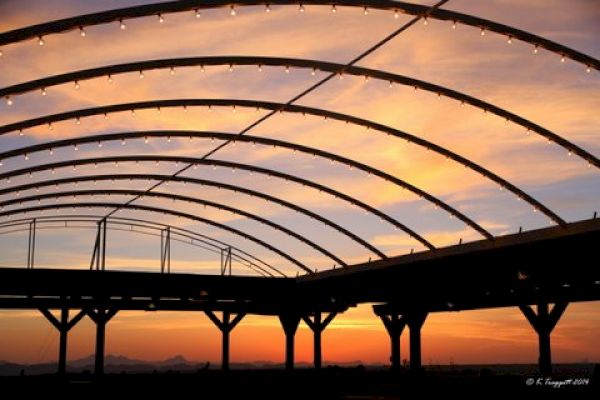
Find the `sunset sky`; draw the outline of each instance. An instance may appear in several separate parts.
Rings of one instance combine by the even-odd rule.
[[[225,8],[202,11],[200,19],[191,12],[170,14],[126,20],[124,30],[116,23],[85,27],[85,38],[77,31],[51,35],[1,47],[0,88],[52,75],[108,65],[156,59],[209,56],[272,56],[346,63],[412,18],[383,11],[344,7],[308,6],[302,14],[296,6],[274,6],[266,13],[264,7],[237,7],[235,17]],[[431,19],[419,22],[357,64],[362,67],[387,71],[440,85],[486,101],[535,122],[600,158],[600,72],[542,49],[535,54],[533,45],[467,26]],[[583,159],[512,122],[450,98],[386,81],[346,75],[333,79],[295,104],[333,111],[375,121],[429,141],[463,156],[515,184],[569,222],[591,218],[600,208],[600,172]],[[281,112],[251,130],[248,135],[300,144],[359,161],[401,179],[441,199],[496,235],[550,226],[553,222],[509,191],[477,173],[437,153],[378,131],[321,117]],[[285,103],[328,74],[301,68],[220,65],[139,71],[81,81],[76,89],[73,82],[15,96],[0,102],[0,125],[66,111],[139,101],[181,99],[243,99]],[[277,170],[330,187],[378,209],[419,233],[437,247],[482,239],[479,233],[429,202],[378,177],[327,159],[271,146],[239,142],[225,147],[209,158]],[[423,363],[486,363],[537,362],[537,337],[517,308],[430,315],[423,329]],[[0,153],[54,140],[129,131],[184,130],[237,133],[269,111],[240,107],[179,107],[121,112],[65,121],[0,135]],[[291,202],[327,218],[391,256],[427,249],[418,241],[388,223],[343,200],[293,182],[241,170],[207,165],[185,171],[184,176],[243,186]],[[107,352],[147,360],[164,359],[180,353],[190,360],[220,360],[220,333],[203,314],[122,312],[108,324]],[[451,0],[444,8],[492,20],[545,37],[595,58],[600,57],[600,4],[594,0],[485,1]],[[307,216],[262,199],[213,187],[171,182],[155,191],[180,194],[223,204],[265,217],[315,242],[350,265],[378,256],[335,230]],[[64,160],[127,155],[162,155],[200,157],[223,141],[188,137],[135,139],[61,148],[1,160],[0,173]],[[337,317],[324,334],[324,362],[388,362],[389,350],[385,329],[366,304]],[[0,311],[0,360],[34,363],[56,359],[58,334],[37,311]],[[223,223],[267,241],[315,270],[332,269],[334,261],[294,238],[248,218],[215,208],[156,198],[142,198],[134,204],[173,209]],[[600,302],[571,304],[552,335],[554,362],[600,361]],[[0,0],[0,32],[51,20],[145,3],[141,1]],[[38,231],[35,268],[88,268],[95,236],[92,224]],[[232,334],[232,361],[283,361],[284,337],[276,318],[247,316]],[[107,270],[157,271],[160,264],[159,237],[133,232],[109,231]],[[154,220],[210,236],[250,253],[291,276],[303,272],[283,257],[237,235],[190,220],[143,211],[119,210],[114,216]],[[46,171],[0,181],[0,190],[42,180],[99,174],[173,174],[182,164],[143,162],[90,165]],[[219,256],[183,242],[172,243],[172,271],[215,274],[220,270]],[[0,227],[0,267],[26,267],[27,231],[12,232]],[[40,188],[39,193],[108,188],[146,190],[156,181],[114,181]],[[93,353],[93,324],[86,318],[70,334],[69,359]],[[312,360],[311,331],[302,324],[296,339],[299,361]],[[64,202],[127,202],[131,194],[60,199]],[[51,215],[107,214],[110,208],[52,210]],[[35,195],[35,190],[0,195],[0,202]],[[233,263],[234,274],[255,274],[242,264]],[[38,202],[8,205],[3,211],[35,206]],[[407,334],[402,343],[402,358],[408,357]],[[0,217],[0,224],[24,216]],[[54,198],[40,204],[56,204]]]

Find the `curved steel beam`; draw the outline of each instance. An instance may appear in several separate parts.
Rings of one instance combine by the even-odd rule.
[[[8,200],[0,202],[0,209],[11,205],[28,202],[43,200],[51,198],[68,197],[104,195],[108,196],[113,195],[130,195],[134,196],[162,198],[171,200],[203,205],[230,212],[253,220],[263,224],[294,238],[321,253],[343,267],[347,267],[346,263],[332,253],[322,247],[304,236],[270,220],[237,208],[215,202],[193,197],[161,192],[149,192],[142,190],[120,189],[112,189],[110,190],[92,190],[70,191],[49,193]],[[387,258],[382,252],[383,258]]]
[[[60,140],[8,151],[0,153],[0,159],[8,158],[61,147],[90,143],[146,137],[188,137],[211,138],[225,141],[255,143],[289,149],[339,162],[376,176],[412,192],[422,198],[443,209],[451,215],[456,217],[488,239],[494,239],[490,233],[470,218],[445,202],[425,191],[401,179],[377,169],[350,159],[314,148],[288,142],[262,137],[215,132],[190,131],[178,130],[157,130],[159,131],[128,132],[99,135]]]
[[[228,106],[264,109],[273,111],[282,109],[286,112],[306,114],[328,118],[386,133],[405,140],[449,158],[478,173],[496,183],[530,204],[535,208],[539,210],[560,226],[565,226],[566,222],[542,203],[513,184],[480,165],[443,147],[413,135],[376,122],[344,114],[318,108],[264,101],[233,99],[177,99],[173,100],[160,100],[119,104],[79,110],[45,116],[8,125],[0,126],[0,134],[11,131],[20,130],[75,118],[79,120],[82,117],[107,114],[121,111],[132,110],[177,107],[200,106]]]
[[[263,271],[270,276],[275,276],[267,270],[269,269],[281,276],[286,278],[286,275],[265,261],[239,248],[221,240],[187,229],[153,221],[138,218],[116,217],[114,216],[108,217],[96,215],[82,214],[84,215],[68,215],[70,221],[91,221],[96,222],[100,220],[106,219],[115,224],[130,225],[135,224],[140,227],[159,230],[163,230],[167,228],[171,229],[171,233],[184,237],[193,241],[197,241],[213,248],[221,250],[228,248],[232,248],[232,255],[247,263],[252,264]],[[29,224],[33,218],[25,218],[15,220],[0,222],[0,229],[18,224]],[[37,221],[60,222],[65,221],[66,217],[49,215],[51,216],[39,216],[35,218]],[[257,262],[267,268],[266,269],[257,264]]]
[[[230,7],[233,3],[237,6],[274,5],[337,5],[343,7],[353,7],[386,10],[420,16],[429,14],[429,18],[449,21],[475,27],[507,36],[512,39],[517,39],[585,64],[589,68],[600,69],[600,61],[575,50],[531,33],[489,20],[462,13],[440,9],[430,10],[430,7],[406,2],[387,0],[350,0],[338,1],[306,0],[300,2],[292,0],[275,0],[265,1],[245,0],[234,2],[223,0],[183,0],[130,7],[77,16],[29,26],[17,29],[0,34],[0,46],[57,33],[80,29],[89,26],[121,21],[128,19],[179,12],[200,10],[223,7]]]
[[[432,251],[436,247],[415,231],[390,216],[375,208],[357,199],[318,183],[278,171],[251,165],[221,160],[174,156],[138,155],[136,156],[125,156],[107,157],[70,160],[47,164],[41,164],[31,167],[15,170],[0,174],[0,180],[9,180],[13,177],[44,171],[53,171],[60,168],[92,164],[130,162],[168,162],[201,165],[209,165],[244,170],[279,178],[285,181],[290,181],[323,192],[347,202],[364,210],[368,213],[372,214],[393,225],[396,229],[400,229]]]
[[[220,56],[218,57],[198,57],[152,60],[100,67],[58,75],[14,85],[0,89],[0,97],[7,97],[33,90],[42,90],[50,86],[108,75],[137,71],[185,66],[224,65],[255,65],[282,66],[302,68],[309,68],[334,73],[368,77],[414,87],[448,97],[491,113],[510,121],[540,135],[584,159],[600,169],[600,160],[586,150],[567,140],[555,133],[535,123],[500,107],[460,92],[439,85],[397,74],[360,67],[320,61],[302,59],[244,56]]]
[[[32,220],[36,220],[36,230],[70,229],[97,229],[97,221],[103,218],[98,216],[95,220],[89,219],[63,218],[64,219],[48,219],[37,217],[39,218],[23,220],[19,223],[0,223],[0,229],[13,228],[13,229],[0,231],[0,236],[29,231],[30,229],[29,225]],[[147,225],[110,221],[107,225],[107,229],[113,231],[131,232],[156,237],[161,237],[161,229],[155,227],[152,232],[132,229],[137,228],[151,229]],[[222,249],[215,246],[209,248],[210,244],[196,240],[197,243],[186,241],[190,237],[176,235],[172,229],[170,240],[184,244],[190,245],[218,255],[222,254]],[[240,256],[236,253],[232,251],[231,255],[233,260],[263,276],[267,276],[274,277],[274,275],[260,266]],[[68,225],[68,223],[92,223],[95,225]],[[127,230],[125,226],[132,228]],[[55,225],[49,225],[54,223]],[[60,223],[60,225],[55,224]]]
[[[65,203],[39,206],[3,211],[0,212],[0,218],[22,213],[27,213],[65,208],[114,208],[118,206],[123,209],[127,209],[145,211],[171,215],[191,220],[216,227],[242,237],[255,243],[277,254],[286,259],[308,273],[314,273],[311,269],[290,255],[262,240],[254,236],[227,225],[223,224],[191,214],[181,212],[169,209],[140,205],[105,202],[91,202],[87,203]]]
[[[48,180],[41,183],[23,185],[15,187],[0,189],[0,195],[12,192],[17,192],[47,186],[54,186],[85,181],[114,180],[151,180],[180,182],[220,188],[262,199],[282,206],[305,215],[330,227],[376,254],[381,258],[385,259],[387,256],[376,248],[352,232],[332,221],[318,214],[297,205],[267,194],[239,186],[214,181],[181,176],[177,176],[152,174],[123,174],[119,175],[102,175],[82,176],[52,180]]]

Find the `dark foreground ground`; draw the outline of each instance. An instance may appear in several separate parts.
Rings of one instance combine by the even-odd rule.
[[[20,395],[45,388],[85,394],[102,392],[116,394],[116,389],[134,390],[138,394],[154,394],[158,391],[168,390],[172,397],[179,397],[246,399],[250,398],[271,399],[400,399],[413,398],[415,392],[424,395],[430,393],[447,396],[459,394],[477,394],[484,398],[495,398],[499,395],[518,394],[533,398],[599,398],[598,368],[590,375],[577,377],[577,372],[561,372],[550,378],[484,369],[426,370],[419,374],[403,371],[396,374],[386,370],[369,370],[358,368],[327,368],[319,372],[304,369],[288,372],[280,370],[241,370],[226,372],[214,370],[202,370],[191,373],[164,372],[145,374],[120,373],[104,375],[100,380],[89,374],[72,374],[62,378],[54,375],[0,377],[0,384],[3,389],[16,389]]]

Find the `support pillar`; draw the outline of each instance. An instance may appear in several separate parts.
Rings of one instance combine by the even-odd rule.
[[[538,335],[539,343],[539,358],[538,360],[540,373],[545,376],[549,376],[552,372],[551,351],[551,344],[550,337],[552,332],[558,321],[565,311],[568,304],[567,302],[559,302],[555,304],[551,311],[549,311],[549,303],[542,302],[537,305],[537,315],[533,310],[531,306],[527,305],[518,306]]]
[[[115,309],[109,310],[105,308],[99,308],[94,311],[91,309],[86,311],[88,315],[96,325],[96,337],[95,360],[95,374],[99,376],[104,374],[104,364],[105,342],[105,333],[106,325],[114,315],[119,311]]]
[[[288,370],[294,370],[294,356],[295,334],[297,330],[301,317],[297,314],[283,314],[279,316],[279,318],[282,326],[286,337],[286,346],[285,369]]]
[[[337,314],[337,312],[332,312],[328,314],[326,318],[323,321],[321,312],[315,312],[312,321],[309,316],[301,317],[304,321],[309,327],[313,331],[314,341],[314,368],[318,370],[322,368],[322,350],[321,341],[322,333],[324,330],[335,317]]]
[[[406,319],[401,315],[394,313],[395,314],[383,315],[379,315],[379,316],[383,323],[390,338],[390,342],[391,354],[390,358],[391,368],[392,371],[399,371],[401,366],[400,347],[400,343],[401,335],[406,325]]]
[[[226,371],[229,370],[230,340],[230,333],[241,320],[245,317],[246,313],[238,313],[231,321],[231,314],[228,310],[223,312],[223,319],[219,320],[217,316],[211,311],[206,310],[205,313],[209,318],[220,330],[222,334],[222,370]]]
[[[69,310],[66,306],[61,309],[60,321],[47,309],[38,309],[46,318],[59,332],[59,342],[58,365],[58,374],[62,375],[66,374],[67,356],[67,348],[68,332],[86,315],[85,311],[81,310],[74,318],[69,321]]]
[[[406,315],[407,324],[409,328],[410,334],[409,340],[410,344],[410,370],[413,372],[419,372],[422,366],[421,359],[421,329],[427,316],[427,312],[414,312]]]

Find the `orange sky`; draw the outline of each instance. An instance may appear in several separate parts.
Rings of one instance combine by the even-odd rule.
[[[148,59],[218,55],[253,55],[316,59],[345,63],[410,19],[374,9],[365,17],[361,10],[339,7],[334,16],[328,7],[314,7],[300,15],[295,7],[274,7],[268,14],[260,7],[240,8],[234,18],[224,10],[205,11],[200,21],[189,13],[166,14],[164,24],[151,17],[128,21],[124,31],[114,24],[87,27],[84,39],[76,32],[45,36],[43,47],[31,40],[1,48],[0,87],[69,71]],[[508,109],[563,136],[598,157],[600,150],[598,110],[600,106],[600,74],[570,60],[561,63],[558,55],[542,50],[534,55],[530,45],[490,33],[482,36],[477,29],[434,20],[417,24],[361,62],[360,66],[389,71],[446,86]],[[298,104],[331,110],[373,120],[426,139],[474,161],[529,192],[569,222],[589,218],[600,208],[600,173],[579,158],[510,122],[436,94],[371,79],[343,76],[301,100]],[[549,226],[550,220],[482,176],[435,153],[378,132],[321,118],[281,113],[255,128],[249,134],[313,146],[379,168],[439,197],[496,235]],[[202,71],[198,68],[146,71],[142,80],[138,72],[84,81],[77,91],[71,83],[47,88],[47,94],[28,93],[14,97],[12,107],[0,102],[0,125],[69,110],[135,101],[186,98],[233,98],[285,102],[326,75],[301,69],[241,67],[215,66]],[[287,150],[241,144],[224,148],[214,158],[276,169],[327,185],[378,208],[410,226],[438,247],[482,238],[477,232],[404,189],[341,164]],[[432,315],[423,330],[423,359],[425,363],[471,363],[536,362],[537,346],[534,332],[516,308]],[[203,108],[148,110],[85,118],[78,125],[72,120],[25,130],[23,137],[14,132],[0,136],[1,152],[57,139],[134,130],[185,129],[236,133],[267,112],[259,109]],[[180,353],[188,359],[217,361],[221,350],[218,332],[204,315],[121,312],[109,325],[106,352],[155,361]],[[489,1],[452,0],[444,7],[484,17],[544,36],[597,58],[600,54],[600,6],[587,0]],[[232,183],[277,196],[330,218],[391,256],[425,249],[419,242],[375,217],[332,196],[291,183],[222,168],[199,167],[185,176]],[[173,183],[159,189],[220,202],[267,217],[315,241],[351,264],[365,261],[374,255],[339,233],[286,208],[224,190]],[[336,318],[324,335],[324,359],[330,361],[387,362],[388,338],[367,304]],[[220,144],[219,140],[157,139],[84,146],[75,153],[72,148],[28,155],[29,159],[5,159],[0,172],[63,159],[135,154],[165,154],[196,157]],[[0,360],[27,362],[47,361],[56,358],[57,334],[37,311],[0,311]],[[557,362],[599,361],[600,303],[571,304],[553,335],[553,357]],[[332,268],[332,260],[286,235],[230,212],[145,197],[137,203],[189,212],[230,225],[275,244],[316,270]],[[126,5],[122,2],[15,0],[0,2],[0,32],[49,20]],[[39,231],[36,252],[37,267],[87,268],[94,239],[92,229]],[[232,335],[232,361],[283,360],[283,334],[275,318],[246,317]],[[158,238],[123,232],[109,232],[107,268],[117,270],[158,271]],[[173,164],[126,163],[57,170],[54,176],[49,171],[0,183],[1,188],[47,179],[91,174],[144,173],[172,173],[178,168]],[[161,215],[160,221],[210,235],[258,256],[293,277],[298,269],[281,257],[239,237],[183,219]],[[172,244],[173,272],[216,273],[220,267],[215,256],[181,243]],[[26,257],[26,233],[0,234],[0,267],[23,267]],[[71,334],[70,359],[93,353],[92,325],[86,318]],[[299,361],[311,361],[311,337],[302,324],[297,339]],[[147,189],[149,182],[116,182],[110,188]],[[121,210],[117,216],[154,219],[154,214]],[[128,201],[128,196],[97,197],[93,200]],[[234,273],[250,274],[243,266],[234,263]],[[77,188],[42,188],[43,193]],[[98,188],[90,183],[78,185],[80,190]],[[13,193],[0,196],[0,202],[15,198]],[[107,209],[94,209],[93,214],[103,215]],[[409,353],[403,341],[403,358]]]

